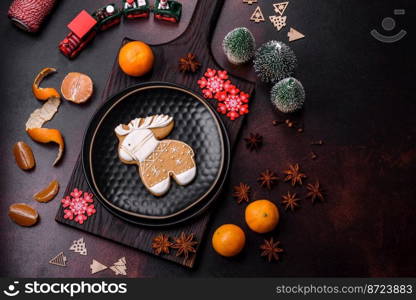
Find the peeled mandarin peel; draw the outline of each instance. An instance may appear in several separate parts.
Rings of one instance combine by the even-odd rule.
[[[42,107],[37,109],[32,112],[27,122],[26,123],[26,130],[33,128],[41,128],[44,124],[45,123],[52,119],[57,112],[61,102],[60,98],[51,98],[45,102],[42,106]]]
[[[61,158],[63,154],[64,148],[64,141],[60,131],[56,129],[42,128],[32,128],[27,130],[28,135],[36,142],[45,143],[53,142],[59,145],[59,148],[57,156],[53,164],[54,165],[58,164],[57,163]]]
[[[44,101],[50,98],[60,98],[60,95],[55,88],[41,88],[40,85],[41,81],[47,76],[52,73],[56,72],[56,68],[45,68],[40,71],[40,72],[35,78],[35,79],[32,85],[32,90],[34,95],[38,100],[42,100]]]

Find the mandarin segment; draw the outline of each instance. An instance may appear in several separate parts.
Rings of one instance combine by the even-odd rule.
[[[13,152],[15,159],[17,165],[23,170],[29,170],[35,167],[35,159],[31,148],[25,142],[21,141],[20,141],[15,144],[13,148]]]
[[[59,190],[59,184],[57,180],[54,180],[50,182],[48,186],[40,191],[34,195],[33,196],[34,200],[39,201],[37,202],[45,203],[51,201],[57,194]]]
[[[18,224],[18,225],[27,227],[35,225],[37,222],[39,217],[38,213],[35,209],[28,205],[24,203],[16,203],[11,205],[10,205],[9,209],[8,214],[11,220]]]

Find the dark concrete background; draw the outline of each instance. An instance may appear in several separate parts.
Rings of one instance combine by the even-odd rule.
[[[104,86],[122,38],[127,36],[156,43],[155,36],[163,42],[174,36],[171,29],[163,31],[155,25],[137,30],[120,26],[100,35],[75,61],[69,61],[58,52],[57,45],[67,32],[66,24],[80,9],[94,10],[107,1],[77,1],[62,1],[41,33],[33,36],[25,34],[10,25],[6,17],[9,1],[0,2],[0,52],[2,59],[0,87],[1,99],[0,173],[1,241],[0,269],[2,276],[40,277],[67,277],[90,276],[89,268],[92,258],[109,265],[124,255],[128,261],[128,275],[134,277],[249,276],[414,276],[416,269],[415,259],[416,167],[416,114],[414,74],[416,70],[414,37],[415,23],[414,13],[416,6],[413,1],[318,1],[292,0],[287,10],[288,26],[278,33],[268,21],[258,24],[250,23],[249,18],[255,7],[244,4],[239,0],[227,0],[214,35],[212,49],[217,60],[233,73],[249,78],[254,78],[247,67],[232,68],[225,63],[219,44],[226,32],[237,26],[247,26],[255,34],[258,44],[271,39],[287,41],[286,33],[291,26],[306,34],[306,39],[291,44],[300,61],[295,76],[302,81],[307,92],[306,105],[301,113],[289,117],[305,127],[304,133],[299,134],[283,125],[272,127],[272,119],[283,120],[288,117],[273,110],[268,97],[271,86],[259,83],[242,135],[246,136],[250,132],[261,132],[265,139],[264,147],[257,153],[248,153],[241,138],[233,156],[233,166],[226,196],[218,204],[194,271],[179,266],[58,224],[53,219],[78,154],[86,124],[97,107],[97,100]],[[318,178],[327,192],[327,202],[312,206],[309,200],[301,200],[301,209],[294,213],[281,211],[281,223],[273,234],[259,235],[249,231],[244,222],[244,204],[238,206],[231,196],[231,187],[242,181],[253,186],[253,199],[268,198],[279,204],[281,195],[290,190],[304,198],[305,189],[292,187],[282,182],[270,192],[259,187],[256,181],[259,172],[271,168],[281,174],[288,164],[300,162],[311,183]],[[56,154],[56,147],[36,144],[23,131],[28,115],[41,104],[33,97],[30,86],[36,73],[45,66],[56,67],[59,72],[46,80],[44,86],[58,86],[66,72],[77,71],[89,74],[94,80],[96,92],[89,104],[78,106],[65,101],[48,127],[61,129],[67,144],[64,160],[58,167],[50,166]],[[210,242],[212,232],[223,223],[234,223],[242,226],[247,236],[247,245],[242,254],[232,259],[222,258],[213,251]],[[382,31],[380,24],[383,17],[392,16],[394,8],[405,8],[408,14],[396,18],[398,28],[406,29],[409,34],[397,44],[383,44],[371,38],[369,31],[375,27]],[[7,207],[13,202],[26,202],[37,208],[41,216],[40,224],[32,228],[19,228],[7,218]],[[33,149],[37,162],[36,170],[26,173],[17,168],[11,153],[12,145],[19,140],[25,140]],[[286,251],[281,262],[269,264],[259,256],[259,243],[271,236],[278,237]],[[30,197],[55,177],[61,184],[61,191],[53,202],[46,204],[35,203]],[[84,257],[68,251],[71,242],[82,236],[86,239],[89,255]],[[65,251],[70,263],[66,269],[47,264],[48,260],[60,251]],[[266,18],[272,14],[272,4],[259,3]],[[323,138],[325,145],[312,147],[309,142]],[[318,154],[317,160],[309,160],[308,155],[311,149]],[[112,276],[112,271],[104,271],[94,276]]]

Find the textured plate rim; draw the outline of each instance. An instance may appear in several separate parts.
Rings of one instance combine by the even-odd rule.
[[[222,132],[225,138],[225,142],[226,146],[225,150],[226,156],[225,160],[227,161],[224,167],[224,171],[221,175],[221,178],[217,184],[216,189],[212,191],[212,196],[205,202],[199,202],[198,205],[194,206],[183,214],[184,216],[180,215],[167,219],[160,220],[148,219],[142,219],[138,218],[134,220],[132,216],[127,216],[123,215],[120,211],[114,209],[106,204],[106,202],[100,200],[101,203],[107,211],[108,211],[113,215],[131,224],[139,226],[143,226],[151,228],[162,228],[184,223],[203,214],[207,210],[208,210],[213,203],[219,198],[223,187],[228,177],[230,166],[230,152],[229,141],[224,124],[220,122]],[[156,222],[158,223],[151,223]]]
[[[224,136],[219,123],[219,119],[205,100],[192,91],[180,86],[154,82],[152,83],[144,84],[140,84],[127,93],[123,95],[113,103],[111,105],[100,118],[98,123],[95,127],[88,148],[88,158],[89,172],[91,177],[93,189],[99,194],[98,196],[108,205],[114,209],[128,215],[144,219],[161,220],[165,220],[179,215],[185,212],[201,202],[209,195],[216,186],[223,172],[225,162],[224,159],[225,154],[224,151]],[[104,119],[115,106],[129,96],[142,90],[155,89],[157,88],[174,89],[190,95],[195,98],[205,106],[216,123],[221,143],[221,165],[215,180],[207,191],[203,195],[186,207],[172,214],[161,216],[150,216],[129,211],[119,207],[110,202],[101,192],[96,183],[93,172],[92,163],[92,150],[94,146],[95,135],[96,135]],[[91,119],[92,122],[101,110],[101,106]],[[87,133],[90,128],[91,123],[90,123],[86,132]],[[118,97],[117,93],[114,97]],[[89,181],[88,176],[87,177],[87,181]],[[83,151],[85,148],[83,145]],[[85,138],[84,143],[85,145]]]

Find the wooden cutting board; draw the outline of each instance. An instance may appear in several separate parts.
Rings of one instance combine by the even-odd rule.
[[[224,0],[199,0],[189,26],[181,36],[170,43],[152,47],[156,58],[153,70],[150,74],[140,78],[129,77],[120,70],[116,59],[101,98],[103,103],[111,96],[124,89],[135,84],[150,81],[162,81],[180,84],[197,92],[201,93],[197,82],[203,75],[207,68],[221,69],[215,61],[210,52],[210,43],[212,34]],[[158,228],[154,229],[133,225],[113,215],[101,205],[99,201],[94,201],[97,212],[81,225],[75,222],[63,218],[64,213],[61,205],[56,216],[56,221],[90,233],[149,253],[153,253],[151,246],[152,240],[156,235],[163,233],[173,237],[178,236],[182,231],[188,234],[193,233],[199,244],[203,241],[210,215],[216,211],[211,209],[199,216],[185,223],[165,228]],[[90,191],[84,175],[80,156],[79,156],[70,180],[67,185],[64,195],[68,195],[75,188]],[[188,53],[195,53],[202,66],[195,74],[185,74],[178,71],[178,59]],[[232,149],[239,134],[244,118],[243,116],[232,122],[227,117],[223,118],[231,143]],[[252,95],[251,102],[253,99],[254,83],[230,76],[230,80],[241,90]],[[159,257],[190,267],[194,266],[196,255],[192,255],[187,259],[176,257],[172,250],[170,254]],[[210,104],[215,108],[216,100],[209,100]],[[123,39],[122,44],[126,43],[129,39]]]

